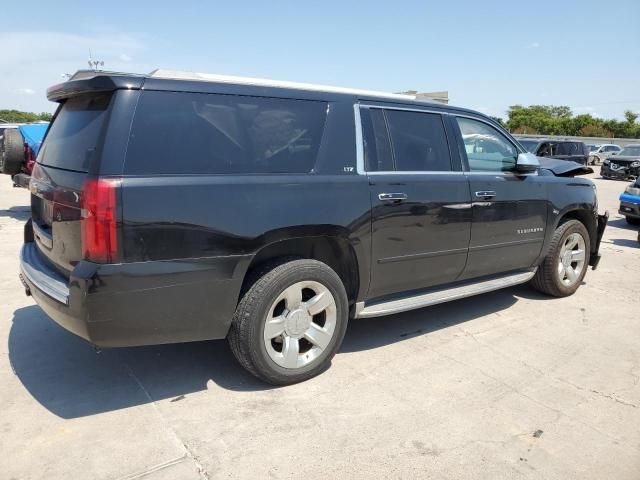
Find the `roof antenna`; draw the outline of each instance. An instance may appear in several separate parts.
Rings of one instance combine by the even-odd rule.
[[[99,65],[100,67],[104,66],[104,61],[94,60],[93,60],[92,56],[91,49],[89,49],[89,55],[88,62],[89,66],[92,70],[96,71],[100,70],[98,69]]]

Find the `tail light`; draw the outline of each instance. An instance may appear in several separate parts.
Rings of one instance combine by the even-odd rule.
[[[89,179],[84,184],[82,196],[82,209],[81,232],[83,255],[85,259],[98,263],[113,263],[118,261],[117,209],[117,192],[120,185],[120,179]]]

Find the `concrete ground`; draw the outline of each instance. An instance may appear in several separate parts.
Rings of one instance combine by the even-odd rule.
[[[269,388],[240,369],[224,341],[99,351],[51,322],[23,291],[17,276],[23,222],[29,217],[27,190],[12,189],[6,176],[0,182],[0,479],[183,479],[252,478],[453,478],[640,479],[640,245],[636,242],[637,228],[629,228],[617,213],[617,198],[626,183],[596,179],[602,209],[613,213],[602,247],[603,259],[598,270],[587,273],[586,282],[572,298],[547,299],[524,286],[391,317],[351,322],[343,347],[328,372],[306,383],[286,388]]]

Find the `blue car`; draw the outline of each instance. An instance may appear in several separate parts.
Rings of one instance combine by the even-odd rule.
[[[640,177],[639,177],[625,189],[625,192],[620,195],[620,204],[619,213],[625,216],[627,222],[632,225],[640,225]]]

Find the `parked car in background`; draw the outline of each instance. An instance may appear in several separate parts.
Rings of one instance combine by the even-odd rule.
[[[604,160],[608,158],[612,155],[618,154],[622,149],[619,145],[613,144],[602,144],[600,145],[595,145],[590,149],[589,154],[588,160],[590,165],[597,165],[601,164]]]
[[[601,169],[601,174],[602,178],[611,179],[632,180],[640,177],[640,144],[632,144],[624,147],[619,153],[604,160]]]
[[[625,192],[620,195],[620,204],[619,213],[625,216],[627,222],[632,225],[640,225],[640,178],[636,178],[635,182],[626,187]]]
[[[422,101],[410,96],[298,83],[159,70],[146,76],[80,71],[68,81],[48,89],[48,98],[60,104],[39,155],[30,185],[32,218],[26,223],[20,266],[25,289],[49,315],[67,329],[99,346],[128,346],[227,338],[237,361],[261,380],[278,385],[300,382],[324,371],[340,347],[349,318],[367,318],[393,314],[528,282],[539,291],[558,298],[573,294],[581,285],[589,266],[596,268],[608,214],[600,215],[593,181],[578,176],[592,169],[572,162],[540,158],[525,152],[507,131],[489,117],[471,110]]]
[[[27,188],[35,162],[38,153],[49,124],[48,122],[38,122],[36,123],[19,125],[15,128],[5,128],[0,139],[0,172],[7,175],[11,176],[15,186]]]
[[[541,157],[546,157],[577,162],[583,165],[588,165],[589,151],[587,145],[579,141],[565,141],[542,139],[533,139],[519,138],[518,141],[527,151]]]

